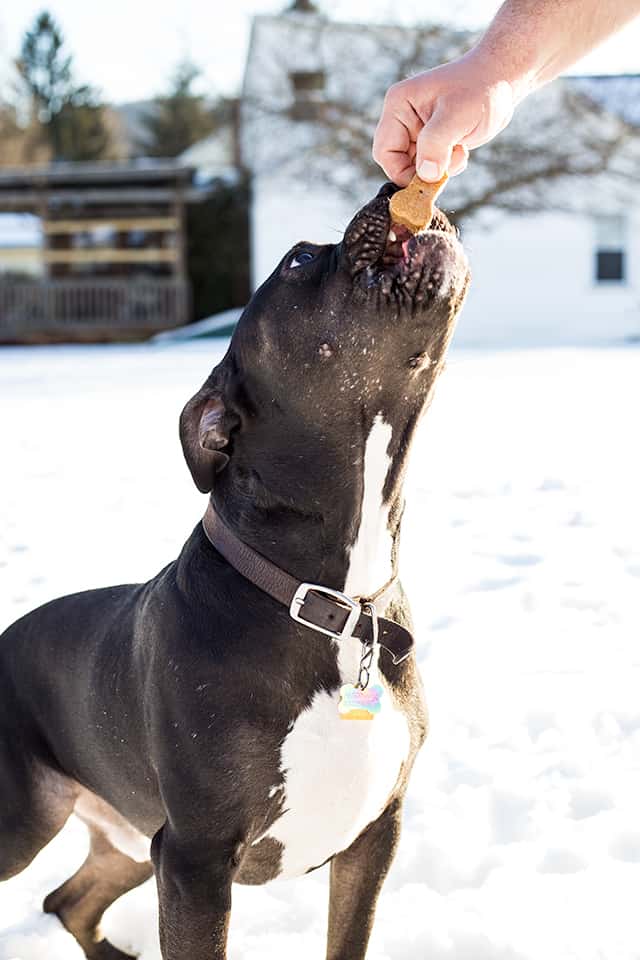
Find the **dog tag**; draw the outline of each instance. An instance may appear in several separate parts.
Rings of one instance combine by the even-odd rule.
[[[341,687],[339,705],[338,709],[341,719],[350,720],[371,720],[380,712],[383,689],[381,685],[375,684],[362,689],[353,684],[346,684]]]

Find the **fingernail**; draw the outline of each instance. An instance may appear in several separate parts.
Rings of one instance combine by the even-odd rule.
[[[435,181],[440,179],[440,170],[437,163],[430,161],[423,161],[417,171],[418,175],[422,180],[429,181]]]

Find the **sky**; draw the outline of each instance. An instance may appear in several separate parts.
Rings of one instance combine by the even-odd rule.
[[[43,7],[47,6],[62,26],[75,60],[78,79],[98,87],[108,101],[121,102],[147,98],[166,88],[173,68],[185,56],[191,56],[202,70],[201,90],[209,93],[234,94],[240,86],[252,15],[283,10],[285,0],[111,0],[107,3],[88,3],[84,0],[4,0],[0,9],[0,80],[5,87],[9,75],[7,65],[18,53],[22,34]],[[447,5],[407,0],[399,13],[397,4],[389,0],[324,0],[322,9],[335,18],[394,22],[441,17],[443,9],[456,11],[457,20],[471,26],[481,26],[489,21],[500,4],[491,0],[461,0]],[[588,72],[637,72],[640,68],[640,20],[590,56],[576,69]]]

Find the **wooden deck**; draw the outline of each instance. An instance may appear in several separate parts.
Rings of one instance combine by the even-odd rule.
[[[163,159],[117,164],[54,163],[47,166],[0,170],[0,213],[25,213],[37,218],[40,228],[40,244],[35,252],[4,247],[0,251],[0,343],[143,339],[152,333],[187,323],[192,313],[187,258],[186,205],[206,199],[210,188],[195,185],[195,168]]]

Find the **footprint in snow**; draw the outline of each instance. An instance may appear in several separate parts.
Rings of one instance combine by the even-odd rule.
[[[596,789],[585,788],[583,787],[574,790],[570,802],[570,816],[575,820],[580,820],[595,816],[601,812],[613,809],[614,805],[612,797],[608,792]]]
[[[640,832],[625,831],[620,833],[611,843],[609,851],[612,857],[618,860],[631,863],[640,863]]]
[[[508,566],[523,567],[536,565],[542,562],[542,557],[535,554],[523,554],[499,555],[497,559],[502,563]]]
[[[539,873],[562,874],[569,874],[576,873],[584,869],[588,866],[587,860],[577,854],[573,851],[566,849],[552,849],[547,851],[543,859],[538,865],[537,869]]]
[[[486,578],[473,585],[468,588],[468,592],[482,592],[499,590],[514,586],[521,582],[522,577],[513,577],[509,578]]]

